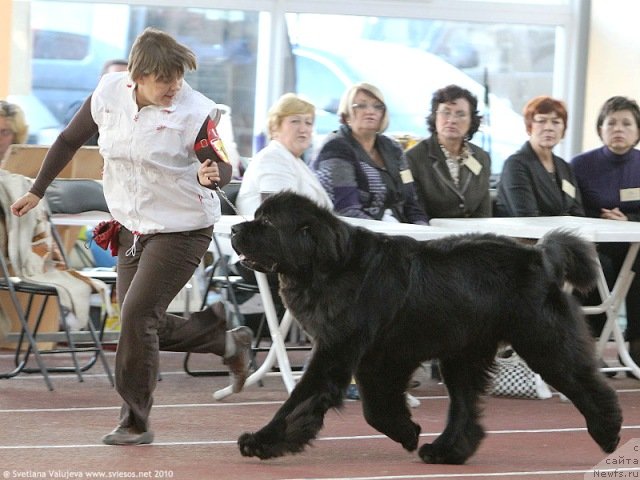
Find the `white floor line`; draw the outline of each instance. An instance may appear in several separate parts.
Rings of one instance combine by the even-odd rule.
[[[251,402],[221,403],[204,403],[182,404],[155,404],[152,409],[173,408],[207,408],[211,407],[218,408],[224,408],[242,406],[276,405],[280,405],[284,401],[249,401]],[[91,411],[114,410],[120,410],[121,406],[105,406],[83,407],[45,408],[13,409],[0,409],[0,414],[5,413],[17,414],[22,413],[49,413],[72,412]]]
[[[488,478],[515,477],[519,478],[526,475],[546,476],[567,475],[593,473],[595,469],[579,470],[578,470],[522,471],[500,472],[471,473],[449,474],[423,474],[374,476],[358,477],[324,477],[312,478],[308,477],[300,478],[290,478],[282,480],[391,480],[414,479],[464,478]],[[612,474],[607,476],[613,477],[616,472],[623,476],[625,474],[621,472],[635,472],[640,471],[640,468],[631,468],[605,469],[598,469],[598,472],[603,474],[609,472]],[[614,478],[625,478],[620,475]],[[636,478],[635,473],[633,477],[629,476],[631,478]]]
[[[173,404],[155,404],[153,409],[172,408],[225,408],[239,406],[274,405],[281,405],[285,400],[274,400],[272,401],[256,401],[234,402],[195,403]],[[53,408],[24,408],[0,409],[0,414],[7,413],[17,414],[22,413],[48,413],[92,411],[113,410],[119,410],[121,406],[95,406],[91,407],[75,407]],[[448,400],[448,396],[444,395],[434,395],[432,396],[416,396],[420,401],[441,400]],[[619,394],[624,393],[636,393],[640,392],[640,388],[636,389],[622,389],[615,391]],[[347,400],[346,403],[355,403],[358,401],[351,401]]]
[[[586,432],[586,428],[582,427],[576,427],[574,428],[550,429],[526,429],[504,430],[491,430],[486,432],[491,435],[535,434],[544,433],[565,433]],[[110,447],[106,445],[95,443],[88,444],[56,445],[16,445],[0,446],[0,451],[7,450],[34,449],[66,449]],[[237,439],[230,440],[189,441],[171,442],[154,442],[153,446],[157,447],[166,446],[220,445],[237,444]],[[341,441],[368,440],[387,439],[386,435],[379,434],[375,435],[341,436],[319,437],[316,441],[332,442]],[[420,437],[438,436],[440,432],[422,433]],[[640,425],[633,425],[631,426],[623,426],[622,429],[640,429]]]

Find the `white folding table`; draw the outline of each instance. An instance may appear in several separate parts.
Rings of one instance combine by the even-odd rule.
[[[635,274],[632,269],[640,246],[640,223],[583,217],[565,216],[555,216],[551,217],[533,217],[442,219],[432,219],[430,224],[458,231],[456,233],[494,233],[519,238],[539,239],[552,230],[561,229],[572,232],[584,239],[595,243],[624,242],[631,244],[613,288],[609,289],[602,269],[600,266],[597,286],[602,302],[599,306],[583,306],[585,314],[606,313],[607,319],[597,345],[597,353],[601,356],[609,339],[613,336],[622,366],[604,368],[603,371],[630,371],[640,379],[640,367],[632,360],[626,347],[623,335],[617,321],[620,308],[627,294]]]
[[[640,247],[640,223],[567,216],[554,217],[533,217],[454,219],[431,219],[431,226],[425,226],[341,217],[348,223],[390,235],[405,235],[420,240],[428,240],[454,234],[478,232],[499,234],[517,238],[539,239],[551,230],[562,229],[571,231],[591,242],[630,242],[629,251],[613,288],[609,290],[603,271],[599,270],[598,289],[603,302],[599,306],[583,307],[586,314],[606,313],[607,319],[597,346],[597,353],[601,355],[609,338],[613,336],[623,366],[602,369],[606,371],[626,370],[640,378],[640,369],[630,357],[620,328],[617,321],[618,314],[634,276],[632,268]],[[256,277],[264,307],[272,344],[263,363],[247,380],[246,385],[255,384],[270,372],[277,361],[280,371],[275,375],[280,375],[288,392],[292,391],[295,385],[295,378],[291,369],[284,341],[293,321],[292,315],[287,311],[279,323],[266,275],[256,271]],[[57,225],[92,225],[111,217],[106,212],[87,212],[82,214],[64,215],[52,215],[52,222]],[[230,235],[232,226],[251,218],[233,215],[223,215],[220,221],[215,224],[214,233],[218,235]],[[231,386],[214,392],[215,399],[221,399],[231,394]]]
[[[109,220],[112,218],[110,213],[102,211],[89,211],[73,214],[51,214],[51,221],[54,225],[65,226],[94,226],[103,221]]]

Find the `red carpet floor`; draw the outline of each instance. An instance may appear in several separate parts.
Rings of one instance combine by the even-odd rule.
[[[484,479],[502,478],[531,479],[640,478],[640,382],[620,374],[608,381],[618,391],[624,414],[621,448],[611,458],[602,453],[587,433],[583,419],[574,407],[557,396],[547,400],[520,400],[486,397],[483,422],[489,434],[474,457],[463,466],[428,465],[367,425],[362,416],[359,401],[348,401],[343,410],[329,412],[320,438],[302,454],[266,461],[241,457],[235,441],[243,431],[253,431],[267,422],[286,396],[282,381],[276,376],[267,378],[262,387],[253,386],[218,403],[212,397],[213,391],[226,385],[228,377],[190,377],[182,369],[183,354],[163,353],[161,359],[162,380],[158,384],[151,420],[156,440],[151,446],[119,447],[101,445],[99,438],[116,426],[120,401],[98,365],[86,373],[84,382],[79,383],[73,375],[52,375],[55,391],[49,392],[40,376],[35,374],[0,381],[0,479],[27,478],[141,478],[186,480],[217,479],[233,480],[302,479]],[[425,375],[417,376],[421,383],[410,392],[422,402],[411,412],[423,431],[421,443],[432,440],[443,428],[448,401],[444,387]],[[219,359],[199,354],[193,365],[224,369]],[[8,351],[0,352],[0,370],[7,370],[13,360]]]

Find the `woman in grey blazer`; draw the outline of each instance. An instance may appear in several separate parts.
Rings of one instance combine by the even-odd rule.
[[[450,85],[436,91],[433,95],[431,105],[431,115],[426,119],[431,136],[416,145],[405,153],[415,182],[419,203],[430,218],[469,217],[491,217],[491,202],[489,188],[491,169],[491,162],[489,154],[469,141],[478,129],[481,119],[477,109],[478,100],[471,92],[456,85]]]

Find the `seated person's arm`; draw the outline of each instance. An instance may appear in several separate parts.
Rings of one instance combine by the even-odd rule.
[[[577,186],[577,182],[573,178],[573,185],[576,185],[575,200],[572,204],[569,210],[569,214],[573,216],[585,216],[584,208],[582,203],[581,192]],[[640,220],[640,214],[639,214],[636,221]],[[631,218],[628,219],[631,220]]]
[[[626,214],[626,215],[629,221],[636,221],[636,222],[640,221],[640,212],[635,212],[631,213],[632,212]]]
[[[492,216],[492,202],[491,198],[490,189],[487,187],[486,192],[478,206],[475,211],[471,212],[471,217],[476,218],[486,218]]]
[[[405,216],[410,223],[421,225],[429,225],[429,218],[419,205],[416,199],[415,182],[411,182],[409,183],[403,184],[404,195],[405,199],[403,208]]]
[[[335,212],[339,215],[358,218],[371,219],[374,218],[366,213],[360,200],[360,192],[358,186],[355,169],[352,163],[346,160],[339,158],[328,158],[322,160],[317,167],[319,179],[332,198]]]
[[[534,193],[532,181],[526,168],[519,162],[511,160],[507,160],[505,164],[500,178],[500,182],[509,211],[510,216],[539,216],[538,202]]]

